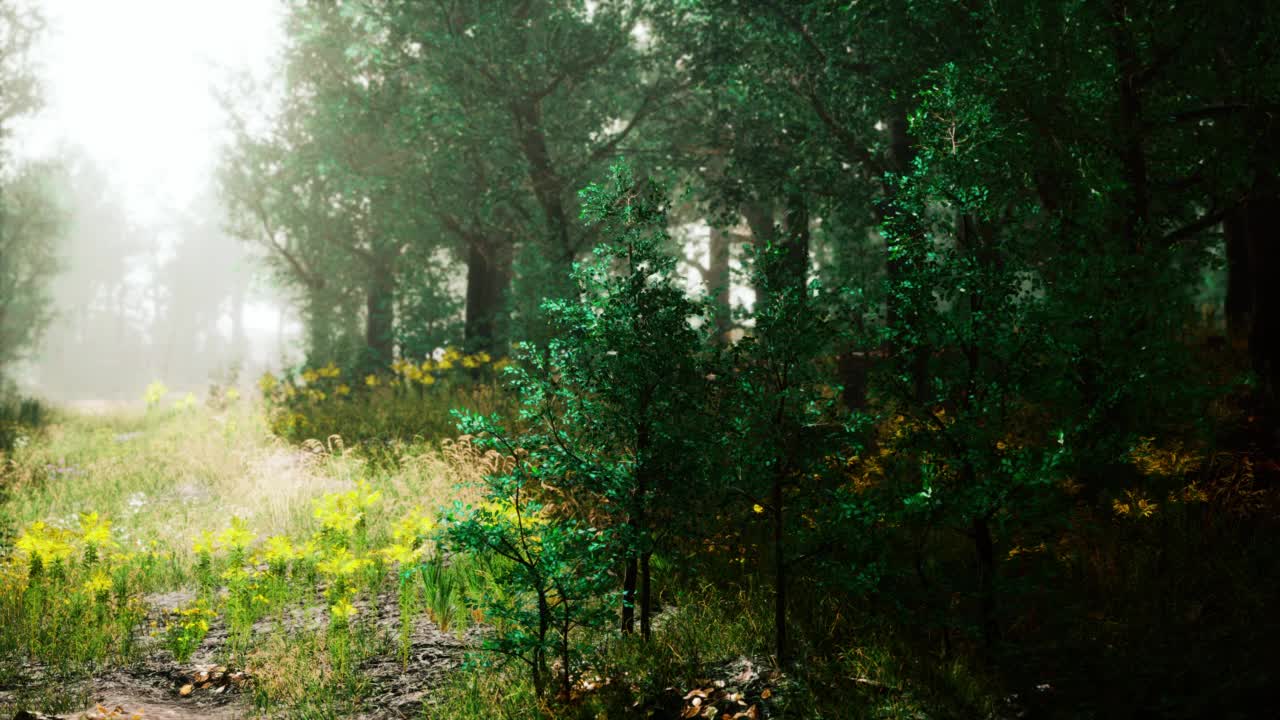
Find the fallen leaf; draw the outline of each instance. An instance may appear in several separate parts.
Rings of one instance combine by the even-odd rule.
[[[188,683],[180,688],[179,693],[182,696],[188,696],[195,690],[194,685]]]

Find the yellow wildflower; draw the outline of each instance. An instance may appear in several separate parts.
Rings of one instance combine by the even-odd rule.
[[[17,550],[29,557],[38,558],[42,561],[52,561],[68,559],[73,553],[74,549],[71,543],[71,534],[64,530],[52,527],[41,521],[34,521],[18,538],[15,543]]]
[[[216,545],[216,541],[212,533],[207,530],[203,530],[201,535],[193,544],[193,551],[197,554],[212,554]]]
[[[267,538],[265,542],[264,557],[269,565],[283,565],[299,557],[299,553],[293,546],[287,536],[276,535]]]
[[[346,396],[350,394],[351,390],[350,386],[344,384],[340,384],[335,390],[335,394],[339,396]]]
[[[329,557],[318,563],[317,568],[322,574],[337,578],[344,578],[353,575],[372,563],[369,559],[353,555],[345,548],[338,548],[331,553]]]
[[[258,385],[261,391],[265,394],[269,394],[279,385],[279,380],[272,373],[268,372],[262,375],[258,381]]]
[[[378,502],[381,497],[381,492],[371,492],[366,481],[361,480],[357,484],[357,489],[344,493],[325,493],[316,503],[313,515],[326,529],[339,532],[348,532],[354,529],[364,517],[364,512]]]
[[[393,536],[397,542],[409,545],[415,545],[431,533],[435,526],[434,520],[419,509],[415,509],[396,523],[393,529]]]
[[[81,539],[87,546],[105,548],[111,544],[110,533],[110,520],[100,519],[98,512],[82,513],[80,517]]]
[[[217,536],[217,541],[220,546],[236,550],[243,550],[256,539],[256,535],[249,530],[245,521],[237,517],[232,517],[230,525]]]
[[[380,383],[378,376],[374,374],[370,374],[365,377],[364,381],[367,387],[377,387]]]
[[[388,562],[400,564],[407,564],[412,562],[418,558],[418,550],[409,545],[398,543],[394,543],[378,551]]]
[[[337,620],[345,620],[353,616],[358,612],[349,600],[344,598],[330,608],[333,618]]]
[[[91,595],[96,596],[109,591],[113,585],[111,579],[103,570],[98,570],[92,576],[83,586],[84,591]]]

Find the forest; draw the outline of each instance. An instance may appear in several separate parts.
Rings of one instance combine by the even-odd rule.
[[[29,52],[45,28],[38,3],[0,0],[0,718],[858,718],[1243,719],[1275,716],[1280,690],[1280,281],[1280,33],[1280,4],[1237,0],[277,0],[282,41],[268,73],[225,75],[210,89],[227,127],[203,192],[150,230],[113,201],[110,171],[75,153],[31,161],[10,127],[39,112],[42,84]],[[255,302],[279,315],[274,349],[252,351],[245,309]]]

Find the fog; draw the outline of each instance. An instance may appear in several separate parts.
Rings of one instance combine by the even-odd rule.
[[[280,42],[279,4],[252,0],[42,0],[34,4],[47,23],[31,53],[44,101],[39,112],[14,124],[10,145],[23,162],[51,162],[66,225],[60,245],[61,270],[53,282],[54,317],[37,348],[13,374],[21,386],[42,396],[66,402],[119,402],[139,399],[146,384],[158,380],[178,391],[201,394],[210,382],[248,381],[264,369],[290,361],[288,351],[299,331],[244,242],[227,234],[227,214],[217,198],[214,175],[220,148],[228,140],[227,121],[216,91],[237,79],[268,74]],[[267,97],[256,111],[268,110]]]

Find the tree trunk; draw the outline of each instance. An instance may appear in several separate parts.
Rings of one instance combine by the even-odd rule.
[[[771,494],[773,529],[774,578],[775,592],[775,605],[774,609],[776,658],[779,667],[786,668],[790,661],[788,650],[786,609],[787,605],[787,567],[784,542],[783,485],[783,472],[781,468],[775,470]]]
[[[467,281],[464,330],[464,346],[468,352],[486,352],[495,357],[505,355],[507,348],[505,304],[511,281],[512,246],[508,238],[489,238],[476,235],[468,238],[467,249]]]
[[[990,650],[998,643],[999,633],[996,612],[995,577],[996,568],[993,541],[988,521],[982,517],[973,519],[971,527],[975,548],[978,586],[979,618],[984,643]]]
[[[531,660],[531,667],[536,696],[540,698],[545,696],[547,677],[549,673],[546,655],[546,637],[550,628],[551,612],[545,589],[539,588],[538,593],[539,625],[538,644],[534,651]]]
[[[550,256],[554,263],[562,266],[564,279],[567,283],[567,272],[575,257],[575,249],[571,241],[569,216],[563,199],[564,183],[556,171],[541,123],[541,112],[537,102],[525,98],[512,104],[511,108],[522,153],[527,164],[529,177],[547,227]]]
[[[1250,324],[1254,306],[1254,284],[1249,259],[1249,221],[1247,208],[1241,208],[1228,216],[1223,223],[1226,248],[1227,288],[1224,306],[1227,334],[1233,345],[1244,346],[1250,333]]]
[[[640,576],[639,580],[640,588],[640,622],[641,636],[644,641],[648,641],[651,636],[652,599],[651,590],[651,551],[646,550],[640,555],[639,566]]]
[[[706,276],[706,283],[711,294],[715,314],[716,338],[718,342],[727,343],[732,325],[730,256],[731,252],[730,234],[719,228],[714,227],[710,228],[708,270]]]
[[[1143,145],[1142,104],[1138,79],[1141,69],[1141,63],[1130,27],[1126,0],[1111,0],[1111,11],[1113,50],[1117,73],[1118,120],[1117,137],[1120,144],[1126,197],[1120,216],[1120,229],[1132,249],[1141,252],[1144,246],[1150,204],[1147,162]]]
[[[314,366],[322,365],[332,359],[332,310],[328,303],[323,290],[315,288],[309,288],[304,321],[307,332],[307,343],[306,356],[308,364]]]
[[[788,196],[784,217],[786,234],[782,260],[779,270],[779,286],[795,291],[802,299],[807,293],[810,247],[811,243],[810,222],[810,215],[806,197],[798,192]]]
[[[1270,177],[1270,182],[1263,184],[1263,191],[1249,201],[1247,211],[1248,262],[1250,266],[1253,291],[1252,326],[1249,333],[1249,353],[1260,382],[1261,398],[1266,409],[1271,412],[1280,411],[1280,283],[1275,281],[1280,272],[1280,181]]]
[[[624,571],[622,601],[621,632],[625,634],[633,634],[635,625],[635,606],[638,569],[638,561],[634,554],[626,558]]]
[[[757,254],[763,253],[776,243],[777,232],[772,204],[760,201],[744,204],[741,211],[751,231],[753,244]],[[754,306],[757,310],[766,300],[767,291],[763,286],[758,285],[754,288],[755,294]]]
[[[366,293],[366,325],[365,342],[368,352],[367,361],[375,368],[384,368],[389,366],[394,358],[394,280],[389,267],[383,263],[376,263],[371,269],[371,274]]]

